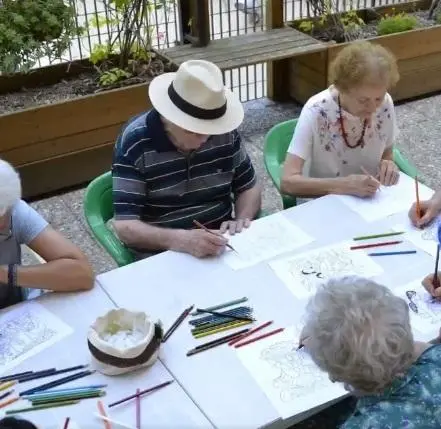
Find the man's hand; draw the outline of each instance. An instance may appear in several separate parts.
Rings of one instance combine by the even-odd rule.
[[[434,281],[434,274],[429,274],[423,279],[422,284],[425,288],[427,291],[432,297],[439,298],[441,297],[441,287],[439,287],[435,288]],[[441,272],[438,272],[437,276],[438,284],[439,285],[441,285]]]
[[[436,218],[440,211],[440,208],[438,202],[433,200],[429,200],[425,201],[420,201],[420,217],[418,216],[416,203],[413,203],[410,209],[408,214],[411,221],[413,225],[419,228],[423,228],[432,222]]]
[[[381,160],[379,168],[378,178],[381,184],[387,186],[391,186],[397,184],[399,177],[399,170],[397,166],[393,161],[389,160]]]
[[[228,240],[220,235],[211,233],[201,229],[185,230],[182,236],[180,249],[198,258],[201,258],[213,256],[217,256],[224,252]]]
[[[239,219],[228,221],[223,222],[221,225],[220,229],[220,233],[223,234],[228,231],[230,235],[234,235],[235,233],[239,233],[244,229],[242,228],[247,228],[249,227],[251,223],[250,219],[246,218],[244,219]]]

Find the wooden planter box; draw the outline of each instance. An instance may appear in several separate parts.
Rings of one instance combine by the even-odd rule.
[[[113,146],[122,125],[131,117],[151,107],[148,95],[148,84],[140,84],[103,92],[49,105],[39,106],[11,113],[0,115],[0,157],[14,165],[21,174],[24,198],[30,198],[87,182],[111,168]],[[29,75],[8,77],[0,77],[0,94],[18,90],[22,87],[34,87],[41,83],[48,84],[59,82],[63,78],[78,74],[83,71],[87,61],[76,61],[70,65],[69,74],[66,64],[42,68]]]
[[[380,44],[390,50],[397,58],[400,75],[400,79],[395,88],[391,89],[391,95],[395,101],[403,100],[418,96],[429,94],[441,90],[441,25],[418,29],[405,32],[366,39],[371,42]],[[328,72],[331,63],[340,50],[345,47],[348,43],[334,44],[330,43],[324,52],[310,54],[290,59],[290,81],[289,86],[290,96],[295,100],[303,104],[313,95],[327,88],[330,84]],[[428,9],[431,1],[418,1],[375,8],[375,13],[371,10],[361,10],[359,14],[366,22],[378,15],[391,14],[394,7],[396,13]],[[298,25],[299,21],[294,23],[294,26]]]

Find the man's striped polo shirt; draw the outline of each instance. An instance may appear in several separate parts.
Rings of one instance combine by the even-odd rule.
[[[223,221],[231,219],[234,199],[242,192],[253,187],[256,182],[255,170],[236,130],[224,135],[210,137],[198,150],[187,153],[179,152],[168,137],[159,113],[153,109],[136,117],[128,122],[119,137],[114,150],[112,173],[113,183],[114,218],[118,220],[138,219],[153,225],[171,228],[192,228],[194,219],[211,228],[218,228]]]

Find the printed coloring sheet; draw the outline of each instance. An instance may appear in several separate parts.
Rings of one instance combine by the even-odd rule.
[[[302,413],[343,396],[347,393],[341,384],[331,382],[327,374],[319,369],[310,358],[305,349],[297,350],[299,337],[301,331],[299,327],[291,326],[280,333],[236,349],[237,354],[240,360],[266,395],[283,419]]]
[[[232,269],[237,270],[251,266],[263,261],[311,243],[315,239],[294,225],[281,214],[276,214],[269,217],[265,217],[251,223],[250,227],[233,236],[225,234],[229,241],[236,251],[229,250],[221,257]]]
[[[0,314],[0,373],[6,372],[21,363],[28,358],[34,355],[65,337],[73,332],[72,328],[67,325],[47,310],[41,305],[35,302],[27,302]]]
[[[393,289],[394,294],[405,300],[409,308],[410,312],[411,326],[422,334],[433,334],[433,336],[437,336],[441,323],[441,301],[431,297],[424,288],[421,283],[421,278],[399,288]]]
[[[384,269],[376,263],[363,251],[353,251],[349,249],[351,245],[348,241],[335,245],[324,247],[293,256],[269,262],[269,264],[276,274],[285,284],[291,291],[295,295],[299,298],[307,298],[315,293],[317,286],[331,278],[352,275],[368,277],[373,277],[382,273]]]
[[[403,211],[407,211],[415,200],[415,180],[401,172],[399,181],[396,185],[387,187],[382,185],[372,198],[363,198],[347,195],[338,195],[338,198],[347,205],[350,209],[354,211],[364,218],[368,222],[372,222]],[[420,183],[419,186],[419,196],[421,200],[429,199],[433,195],[433,190]]]

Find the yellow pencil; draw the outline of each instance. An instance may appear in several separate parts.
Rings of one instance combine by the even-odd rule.
[[[232,323],[230,325],[215,329],[205,331],[198,333],[194,335],[194,338],[200,338],[211,335],[231,329],[232,329],[249,324],[255,322],[252,320],[248,321],[240,321]]]
[[[16,383],[16,381],[11,381],[9,382],[8,382],[0,384],[0,391],[6,390],[7,389],[15,385]]]

